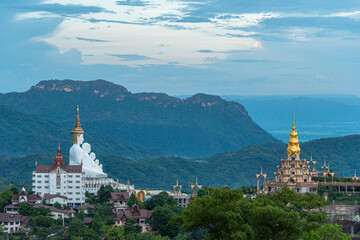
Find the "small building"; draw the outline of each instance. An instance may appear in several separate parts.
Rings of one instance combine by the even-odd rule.
[[[49,206],[41,204],[36,204],[35,203],[34,208],[39,208],[41,207],[50,209],[51,211],[52,218],[57,219],[62,218],[60,219],[65,219],[74,217],[75,213],[75,211],[70,207],[65,208],[67,209],[59,209],[55,207],[51,206]]]
[[[150,225],[147,222],[148,219],[151,218],[152,212],[153,211],[140,209],[141,208],[137,205],[133,205],[130,209],[123,209],[117,212],[116,211],[115,225],[117,226],[121,226],[125,224],[126,220],[130,218],[133,219],[137,220],[137,222],[142,228],[142,233],[145,233],[151,231]]]
[[[52,205],[56,203],[56,202],[60,204],[65,205],[68,203],[68,197],[62,195],[52,194],[44,194],[43,200],[44,198],[46,202],[46,204],[48,204]]]
[[[26,191],[25,187],[25,183],[24,185],[23,183],[21,191],[20,190],[19,194],[13,194],[12,199],[12,204],[19,204],[23,202],[28,203],[34,204],[37,203],[41,203],[42,198],[41,198],[40,194],[30,194]]]
[[[114,204],[115,213],[123,209],[126,209],[127,207],[127,203],[130,196],[129,192],[113,192],[112,191],[111,196],[109,199],[110,202]]]
[[[86,215],[87,214],[88,214],[90,209],[95,209],[95,206],[88,203],[84,203],[84,204],[75,209],[76,210],[80,211],[82,209]]]
[[[176,185],[173,186],[173,193],[168,194],[173,197],[177,202],[177,206],[181,207],[186,208],[189,203],[191,200],[191,196],[188,194],[182,192],[182,186],[180,185],[179,184],[177,179]],[[197,182],[196,180],[196,185],[198,185]],[[202,187],[201,185],[200,189]],[[193,188],[192,189],[193,191]]]
[[[0,213],[0,223],[3,227],[5,232],[12,234],[10,233],[17,233],[21,230],[23,225],[28,221],[29,217],[21,215],[15,214],[4,213]]]

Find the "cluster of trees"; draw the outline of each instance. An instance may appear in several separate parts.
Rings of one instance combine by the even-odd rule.
[[[218,189],[212,188],[208,188],[205,195],[192,201],[182,213],[179,219],[181,221],[183,230],[190,232],[202,229],[209,233],[205,239],[261,239],[316,240],[325,239],[329,240],[336,239],[351,239],[350,235],[342,233],[340,226],[330,224],[330,220],[324,212],[318,211],[318,209],[328,204],[322,197],[314,194],[308,195],[300,195],[291,190],[284,188],[273,195],[268,196],[258,195],[256,199],[244,198],[242,191],[236,189],[232,190],[225,188]]]
[[[108,201],[112,187],[102,187],[99,191],[97,196],[91,196],[88,200],[94,202],[94,208],[89,208],[87,213],[80,209],[75,218],[65,219],[64,224],[62,219],[54,220],[50,215],[50,210],[46,208],[35,208],[22,203],[19,212],[31,218],[26,225],[31,234],[12,236],[13,239],[29,239],[33,237],[37,239],[45,239],[51,233],[57,235],[51,239],[84,240],[98,240],[103,238],[111,240],[200,240],[225,239],[229,240],[248,239],[258,239],[317,240],[333,240],[337,239],[350,240],[350,235],[343,233],[340,226],[330,224],[330,220],[324,212],[318,210],[328,204],[321,196],[312,194],[306,195],[300,195],[289,189],[285,188],[271,196],[259,195],[254,199],[244,197],[244,191],[252,191],[252,187],[242,189],[216,188],[206,188],[198,192],[198,197],[191,202],[186,209],[177,206],[176,200],[164,191],[141,204],[133,193],[128,202],[129,209],[135,203],[143,209],[152,210],[152,216],[148,221],[152,229],[152,233],[142,234],[141,228],[135,219],[127,219],[126,224],[118,227],[114,225],[114,218],[113,205]],[[91,223],[86,225],[83,220],[92,217]],[[0,231],[0,239],[7,239],[8,237]]]
[[[11,189],[7,189],[2,192],[0,192],[0,209],[2,213],[4,208],[7,205],[11,204],[12,196],[13,194],[17,194],[19,193],[19,189],[15,186],[13,185],[9,188]]]

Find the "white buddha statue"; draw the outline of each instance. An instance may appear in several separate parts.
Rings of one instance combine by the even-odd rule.
[[[84,141],[83,135],[81,135],[77,137],[77,141],[70,149],[70,165],[78,165],[82,164],[83,172],[84,172],[86,176],[93,177],[100,175],[107,176],[103,171],[101,167],[98,164],[99,160],[97,163],[94,160],[96,157],[95,153],[91,153],[91,145],[88,143],[83,143]]]
[[[82,156],[83,154],[83,149],[79,146],[83,143],[84,139],[82,134],[79,136],[77,136],[77,143],[73,144],[74,145],[70,148],[69,165],[81,165]]]

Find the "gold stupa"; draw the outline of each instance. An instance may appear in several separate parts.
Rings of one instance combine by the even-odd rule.
[[[77,113],[75,125],[74,129],[71,131],[73,138],[73,144],[77,144],[77,137],[84,133],[83,129],[81,127],[79,115],[79,106],[77,106]]]
[[[293,120],[293,126],[290,135],[287,151],[287,154],[290,155],[294,154],[296,155],[300,155],[300,149],[298,137],[297,131],[295,127],[295,115],[294,113]]]

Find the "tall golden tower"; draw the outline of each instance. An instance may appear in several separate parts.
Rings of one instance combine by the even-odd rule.
[[[287,151],[287,154],[290,155],[294,154],[296,155],[300,155],[300,149],[298,137],[297,131],[295,127],[295,113],[293,116],[293,126],[290,135]]]
[[[71,131],[73,138],[73,144],[77,144],[77,137],[83,134],[84,134],[84,132],[82,128],[81,127],[79,115],[79,107],[77,104],[77,113],[75,125],[74,129]]]

